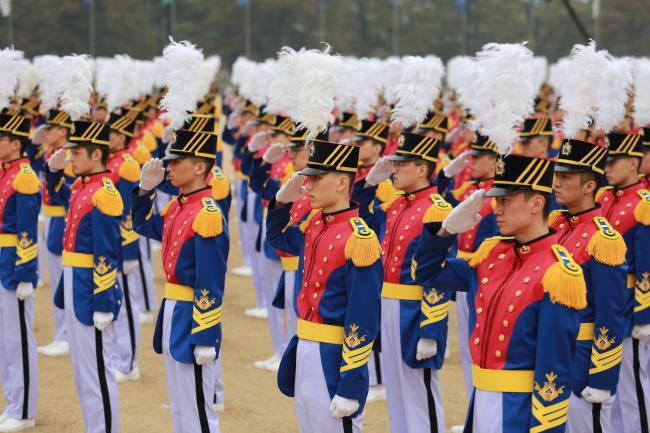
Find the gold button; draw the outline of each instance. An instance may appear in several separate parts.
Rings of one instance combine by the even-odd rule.
[[[477,322],[475,326],[478,330],[479,327],[479,325]]]
[[[523,281],[523,282],[527,284],[528,282],[529,284],[530,279],[529,277],[525,277]]]
[[[521,296],[522,292],[521,290],[517,290],[515,293],[516,298],[517,297]]]
[[[297,207],[297,209],[300,209],[304,206],[302,204],[298,204]],[[297,214],[296,215],[297,217]]]
[[[182,231],[180,230],[178,230],[177,235],[179,235],[179,237],[182,233]]]
[[[469,234],[467,235],[470,240],[472,237],[472,236],[473,235]]]
[[[476,311],[478,315],[479,313],[479,315],[482,314],[483,310],[480,306],[479,309],[478,307]]]
[[[315,221],[315,225],[320,225],[320,221]]]
[[[410,218],[412,221],[415,220],[415,216],[411,216],[411,218]]]
[[[607,201],[610,199],[608,197],[604,197],[603,200],[603,201]]]
[[[582,245],[580,244],[582,243],[578,242],[576,243],[576,247],[580,248],[579,247]]]
[[[535,267],[534,270],[535,272],[539,271],[540,267],[539,265]]]
[[[565,224],[563,223],[562,222],[559,226],[560,229],[564,228]]]
[[[618,225],[616,226],[620,225],[620,221],[616,220],[618,221],[615,221],[615,225]]]
[[[176,241],[174,241],[173,245],[176,246],[177,246],[178,242]]]
[[[337,234],[336,237],[337,240],[340,240],[341,238],[341,234]]]
[[[320,288],[321,286],[322,285],[318,282],[315,283],[316,288]]]
[[[188,221],[186,220],[182,223],[185,225],[186,225]]]
[[[505,340],[505,336],[502,334],[501,333],[498,337],[498,339],[501,343],[502,342]]]
[[[627,203],[626,207],[627,206],[629,208],[633,205],[631,203]]]
[[[485,278],[482,278],[481,282],[482,284],[486,284],[488,282],[488,278],[487,277],[483,277]]]
[[[323,275],[323,270],[321,269],[319,269],[318,272],[319,275]]]
[[[293,216],[294,219],[298,217],[298,214],[296,213],[294,213]]]
[[[480,292],[479,294],[479,298],[482,299],[483,299],[484,295],[483,292]]]
[[[478,337],[474,339],[474,345],[478,345],[480,341],[480,340]]]
[[[498,258],[499,260],[503,260],[505,258],[505,254],[501,253],[502,254],[499,254]]]
[[[500,358],[502,355],[501,351],[497,350],[495,353],[495,356],[498,358]]]
[[[507,309],[509,311],[507,312],[512,312],[514,311],[514,307],[513,305],[509,305]]]
[[[171,252],[171,257],[175,256],[174,255],[174,251]]]
[[[408,226],[407,224],[404,229],[407,230],[411,229],[410,228],[409,224]]]
[[[391,269],[391,272],[395,272],[395,268],[393,266]]]
[[[491,262],[488,266],[488,270],[489,268],[490,270],[494,268],[494,264],[492,263]]]
[[[325,263],[329,260],[328,259],[327,257],[323,257],[322,261]]]
[[[583,233],[582,236],[582,238],[587,238],[588,237],[588,233]]]
[[[503,322],[503,326],[507,328],[509,325],[509,324],[508,320],[504,320]]]
[[[405,238],[404,237],[402,234],[399,238],[400,242],[401,241]]]
[[[421,212],[422,209],[421,208],[417,208],[416,210],[417,212]]]
[[[316,299],[318,295],[317,293],[313,293],[312,297],[314,298],[312,299]]]
[[[307,287],[308,285],[308,284],[306,281],[304,284],[304,287]]]
[[[333,245],[330,244],[328,247],[328,250],[331,251],[333,250]]]
[[[305,297],[304,293],[301,293],[301,299],[304,299]]]
[[[394,261],[398,261],[399,260],[397,256],[395,256],[394,259]]]
[[[401,251],[401,246],[397,246],[397,251]]]

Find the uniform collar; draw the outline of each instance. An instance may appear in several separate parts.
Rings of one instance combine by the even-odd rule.
[[[2,163],[2,167],[4,171],[7,171],[13,168],[18,166],[23,163],[27,163],[29,159],[25,157],[21,157],[16,159],[8,161]]]
[[[432,194],[437,193],[437,185],[431,185],[427,187],[408,193],[404,193],[404,198],[409,202],[418,200],[424,198],[428,198]]]
[[[103,178],[107,177],[111,174],[109,170],[104,170],[99,172],[80,176],[81,182],[84,184],[92,183],[102,179]]]
[[[635,183],[625,187],[621,188],[614,187],[613,191],[614,195],[618,198],[621,198],[625,196],[634,195],[639,189],[643,188],[643,184],[641,182],[637,182]]]
[[[206,187],[200,189],[187,194],[180,194],[176,199],[181,207],[193,203],[211,195],[212,190],[211,187],[206,186]]]
[[[475,185],[479,188],[491,188],[492,184],[493,184],[494,178],[487,178],[485,179],[477,180],[475,181]]]
[[[358,217],[359,213],[358,205],[354,202],[351,207],[343,210],[332,213],[327,213],[323,212],[321,215],[323,221],[325,225],[332,225],[340,223],[349,221],[351,218]]]
[[[129,152],[128,151],[128,148],[124,148],[110,153],[109,156],[109,160],[119,157],[125,153]]]
[[[602,211],[600,204],[596,204],[595,206],[591,208],[574,214],[570,214],[569,212],[564,213],[565,218],[570,225],[576,225],[586,221],[592,221],[594,217],[601,216]]]
[[[541,251],[550,251],[552,245],[556,244],[558,240],[555,231],[550,231],[548,233],[525,243],[519,243],[514,240],[514,246],[515,252],[519,258],[524,258],[532,256]]]

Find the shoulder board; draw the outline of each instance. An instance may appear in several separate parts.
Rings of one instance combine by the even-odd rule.
[[[626,244],[619,232],[612,227],[605,217],[600,216],[593,219],[598,231],[593,234],[587,246],[587,253],[597,261],[606,265],[613,266],[618,266],[625,263],[627,248]]]
[[[512,237],[494,236],[485,239],[480,245],[474,253],[465,254],[463,258],[468,261],[468,263],[471,267],[475,267],[485,261],[492,251],[495,248],[503,241],[508,241],[513,239]]]
[[[212,178],[210,182],[212,189],[212,195],[215,200],[221,200],[227,197],[230,192],[230,187],[228,179],[224,175],[219,167],[215,166],[212,170]]]
[[[596,194],[595,199],[598,202],[602,196],[605,192],[613,189],[613,186],[604,186],[599,189]]]
[[[103,214],[111,216],[121,216],[123,211],[123,202],[118,190],[109,178],[106,177],[102,179],[103,186],[94,193],[92,200],[93,205]]]
[[[585,308],[587,304],[586,295],[586,284],[584,278],[582,269],[574,260],[566,248],[560,245],[554,245],[551,247],[557,261],[548,268],[542,280],[542,284],[545,292],[549,293],[551,302],[560,304],[573,309],[580,310]]]
[[[40,182],[36,174],[28,163],[20,164],[19,170],[13,181],[13,187],[18,193],[23,194],[30,195],[38,193],[40,190]]]
[[[313,217],[317,215],[320,211],[321,210],[316,209],[312,209],[306,219],[300,223],[299,228],[299,230],[303,233],[305,233],[310,224]]]
[[[389,201],[394,201],[397,195],[398,191],[392,183],[390,179],[386,179],[378,184],[376,191],[376,196],[382,204]]]
[[[165,216],[169,209],[172,204],[172,203],[176,202],[177,196],[173,196],[169,202],[164,206],[160,213],[160,216]]]
[[[222,215],[219,207],[212,197],[206,197],[201,200],[202,208],[198,213],[193,221],[192,228],[197,234],[204,238],[215,237],[223,232]]]
[[[650,192],[646,189],[641,189],[636,192],[641,199],[635,208],[634,213],[635,218],[638,223],[645,225],[650,225]]]
[[[457,188],[452,191],[452,195],[456,200],[460,200],[461,197],[468,188],[474,184],[474,181],[465,181],[461,186]]]
[[[70,178],[74,178],[76,176],[75,174],[71,163],[68,163],[64,169],[64,175],[70,177]]]
[[[366,267],[370,266],[380,259],[382,252],[380,244],[374,231],[370,229],[362,218],[356,217],[349,220],[353,230],[352,234],[347,240],[344,251],[345,258],[352,261],[355,266],[360,267]]]
[[[429,197],[433,204],[428,208],[424,216],[423,221],[424,223],[435,222],[440,222],[453,210],[453,206],[446,201],[444,199],[440,194],[431,194]]]
[[[562,215],[568,212],[567,210],[553,210],[550,214],[548,220],[548,225],[549,227],[553,227],[557,224],[559,220]]]
[[[134,182],[140,179],[140,164],[129,154],[126,153],[122,155],[124,161],[121,165],[118,172],[120,177],[129,182]]]

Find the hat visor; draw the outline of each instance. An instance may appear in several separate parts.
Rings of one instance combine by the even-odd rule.
[[[501,197],[516,194],[525,191],[524,189],[516,189],[500,187],[494,187],[492,188],[486,192],[485,197]]]
[[[297,174],[305,176],[318,176],[326,174],[330,172],[331,171],[326,170],[318,169],[311,167],[307,167],[302,170],[298,172],[297,173]]]
[[[65,149],[69,149],[79,147],[83,145],[85,143],[75,142],[68,142],[61,148]]]
[[[172,153],[168,153],[162,158],[160,158],[164,161],[167,161],[179,159],[186,157],[186,156],[176,154]]]
[[[419,157],[408,155],[392,155],[388,157],[389,160],[394,161],[412,161],[420,159]]]
[[[557,172],[569,173],[578,172],[591,171],[588,167],[584,167],[568,165],[563,164],[559,163],[556,163],[554,167],[554,171]]]
[[[496,156],[497,154],[495,151],[491,150],[472,149],[469,151],[469,155],[473,156],[488,155],[492,155]]]

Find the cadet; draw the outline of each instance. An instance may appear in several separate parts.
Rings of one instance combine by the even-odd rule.
[[[426,223],[415,257],[416,284],[469,291],[472,367],[474,391],[470,404],[465,431],[476,433],[496,433],[532,431],[564,432],[567,416],[572,377],[571,365],[579,326],[580,311],[586,306],[586,290],[582,270],[573,260],[567,249],[557,244],[558,238],[547,226],[553,170],[553,162],[546,160],[511,155],[497,161],[495,180],[487,196],[496,197],[495,213],[501,233],[507,237],[488,237],[468,259],[444,259],[453,242],[451,235],[468,231],[479,221],[484,191],[478,190],[455,208],[442,223]]]
[[[540,158],[548,158],[553,140],[553,131],[551,122],[548,117],[534,118],[526,119],[519,134],[521,145],[521,155],[529,157]]]
[[[350,191],[356,174],[358,161],[358,147],[320,142],[310,142],[307,167],[294,175],[278,192],[275,200],[269,204],[268,225],[268,238],[274,247],[299,257],[300,292],[297,297],[297,334],[290,342],[283,356],[278,375],[278,383],[282,393],[295,398],[298,421],[301,432],[361,432],[363,409],[368,391],[368,375],[367,364],[379,327],[380,288],[382,275],[381,250],[375,234],[359,216],[359,209],[350,203]],[[310,217],[298,225],[291,222],[291,204],[302,197],[304,175],[311,208],[320,210],[311,212]]]
[[[37,249],[37,229],[40,206],[40,183],[27,158],[23,156],[29,142],[30,128],[29,120],[19,115],[0,114],[0,177],[3,187],[0,193],[0,216],[2,223],[0,231],[0,375],[7,404],[0,418],[0,433],[35,427],[37,396],[37,364],[36,341],[34,334],[34,288],[38,280]]]
[[[64,203],[68,211],[62,251],[63,277],[57,289],[55,300],[57,306],[65,309],[66,327],[75,382],[87,431],[112,433],[120,430],[117,385],[112,363],[114,335],[112,323],[117,317],[121,306],[122,292],[117,276],[121,266],[120,249],[115,247],[121,243],[119,228],[123,207],[121,196],[112,181],[106,167],[109,151],[109,126],[97,122],[75,121],[69,143],[50,157],[46,170],[46,179],[51,195]],[[63,170],[67,165],[66,150],[71,149],[71,162],[74,173],[79,177],[70,185],[65,183]]]
[[[222,339],[221,328],[222,303],[229,246],[227,225],[219,207],[212,197],[212,188],[205,183],[216,157],[216,136],[205,132],[180,129],[176,133],[165,160],[169,161],[168,177],[173,186],[183,191],[159,213],[154,213],[155,188],[165,176],[162,160],[152,159],[143,166],[139,188],[133,192],[133,220],[135,230],[140,234],[162,242],[163,268],[165,276],[164,297],[159,311],[154,338],[154,350],[163,356],[165,367],[174,432],[219,433],[218,417],[212,405],[216,381],[216,363]]]

